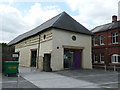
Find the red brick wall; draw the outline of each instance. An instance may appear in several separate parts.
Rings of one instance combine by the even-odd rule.
[[[95,36],[99,37],[97,36],[102,35],[104,36],[104,45],[102,45],[92,46],[92,53],[94,54],[95,53],[99,53],[97,54],[102,53],[104,53],[104,57],[105,63],[107,66],[110,62],[111,64],[111,55],[114,54],[119,54],[120,56],[120,29],[115,29],[113,30],[109,30],[104,32],[100,32],[94,33],[94,37]],[[115,32],[118,31],[119,32],[118,37],[118,44],[112,44],[112,40],[111,37],[113,32]],[[98,41],[99,43],[99,40]],[[99,60],[99,57],[98,58]]]

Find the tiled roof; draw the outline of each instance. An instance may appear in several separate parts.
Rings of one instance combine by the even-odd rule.
[[[114,22],[106,24],[99,26],[98,26],[91,30],[93,33],[99,32],[108,31],[106,30],[116,29],[120,28],[120,21],[116,21],[118,22]]]
[[[92,35],[92,32],[90,31],[82,25],[75,20],[65,12],[63,12],[58,15],[45,22],[34,29],[25,33],[22,34],[17,37],[11,41],[10,40],[9,45],[12,45],[17,43],[27,38],[37,34],[41,32],[45,31],[50,28],[55,28],[68,31],[79,33],[88,35]]]

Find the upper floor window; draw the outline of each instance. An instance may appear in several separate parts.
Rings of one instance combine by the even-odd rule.
[[[97,44],[97,39],[96,35],[93,39],[93,45],[96,46]]]
[[[112,43],[114,44],[118,43],[118,32],[113,32],[112,35]]]
[[[99,36],[100,44],[100,45],[104,45],[104,36],[102,35]]]
[[[100,53],[100,63],[104,63],[104,53]]]
[[[111,57],[112,63],[120,63],[120,55],[116,54],[113,54]]]

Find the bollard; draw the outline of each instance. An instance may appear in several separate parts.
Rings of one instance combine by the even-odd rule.
[[[104,67],[106,72],[106,65]]]
[[[114,64],[114,73],[116,70],[116,68]]]

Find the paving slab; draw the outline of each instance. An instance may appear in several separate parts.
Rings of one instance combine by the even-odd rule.
[[[2,89],[2,73],[0,71],[0,90]]]
[[[2,75],[2,81],[1,85],[2,83],[2,88],[6,88],[10,89],[11,88],[39,88],[33,84],[22,77],[20,77],[22,76],[18,77],[15,75],[11,75],[8,77],[4,75]]]
[[[100,86],[100,87],[109,88],[119,88],[119,83],[120,85],[119,79],[120,73],[112,71],[104,71],[103,69],[99,69],[87,70],[83,69],[85,70],[80,69],[82,70],[67,70],[55,72],[55,73],[66,76],[70,77],[75,79],[82,80],[94,83]]]
[[[25,74],[26,73],[21,73],[21,76],[25,78],[25,79],[29,81],[35,85],[40,88],[100,88],[96,85],[98,84],[96,84],[89,82],[81,80],[74,79],[69,77],[53,73],[47,72],[42,72],[36,73],[32,72],[28,74],[27,73]]]

